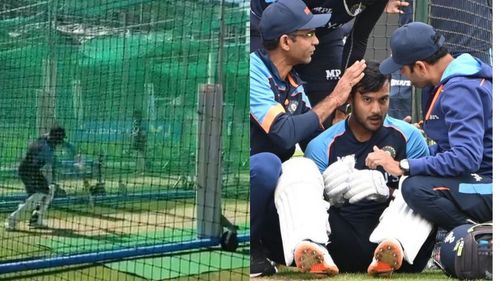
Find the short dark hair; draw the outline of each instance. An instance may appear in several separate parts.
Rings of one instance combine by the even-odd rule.
[[[427,63],[431,65],[433,65],[443,57],[449,53],[446,47],[442,46],[433,54],[429,57],[425,59],[421,60],[422,61]],[[412,73],[414,72],[414,68],[416,63],[415,61],[413,64],[408,65]]]
[[[277,48],[279,44],[279,37],[278,39],[266,40],[262,40],[262,44],[265,50],[271,51]]]
[[[53,127],[52,127],[49,132],[49,139],[58,142],[62,143],[65,137],[66,137],[65,133],[65,129],[62,127],[57,125]]]
[[[355,95],[354,94],[359,91],[361,93],[374,92],[379,90],[383,87],[385,83],[391,79],[391,75],[389,74],[385,75],[380,72],[379,67],[380,63],[373,61],[367,61],[365,70],[363,71],[365,75],[363,77],[356,85],[354,85],[351,91],[351,95]]]
[[[263,46],[266,50],[271,51],[275,49],[279,46],[279,41],[280,43],[281,35],[279,38],[270,40],[263,40],[262,42]],[[296,41],[296,37],[297,37],[296,33],[288,33],[283,35],[287,35],[294,43]]]

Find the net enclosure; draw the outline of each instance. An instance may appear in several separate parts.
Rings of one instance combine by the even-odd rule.
[[[0,234],[0,277],[22,276],[26,274],[53,274],[56,269],[60,280],[124,280],[124,276],[155,280],[179,278],[239,280],[247,277],[249,228],[248,123],[248,42],[247,29],[249,1],[176,0],[2,0],[0,6],[0,204],[2,226]],[[54,137],[51,128],[64,129],[64,137]]]
[[[383,14],[380,18],[371,34],[367,44],[365,59],[380,61],[391,55],[389,44],[390,36],[396,28],[412,21],[418,21],[430,24],[446,38],[445,46],[451,55],[456,57],[464,53],[468,53],[486,63],[492,64],[492,0],[465,0],[461,1],[449,0],[407,0],[409,6],[402,9],[405,14]],[[412,116],[414,121],[423,119],[421,93],[420,89],[414,89],[410,81],[398,72],[392,73],[389,115],[401,119],[407,116]]]

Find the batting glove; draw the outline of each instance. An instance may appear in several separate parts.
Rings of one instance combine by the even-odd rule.
[[[344,194],[344,198],[352,204],[360,201],[364,199],[369,200],[375,201],[382,202],[388,199],[390,194],[384,176],[380,171],[376,170],[367,170],[369,169],[359,170],[355,169],[350,179],[349,185],[350,187],[348,191]]]
[[[354,155],[350,155],[342,158],[330,165],[323,173],[323,177],[325,185],[325,194],[327,198],[331,205],[338,207],[342,206],[345,201],[344,194],[348,191],[349,187],[349,178],[351,174],[354,169],[355,162]]]

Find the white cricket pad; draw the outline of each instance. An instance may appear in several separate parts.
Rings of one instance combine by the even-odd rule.
[[[405,260],[409,263],[412,264],[421,247],[430,234],[433,228],[432,224],[411,209],[404,200],[401,193],[402,183],[406,177],[402,177],[400,180],[400,184],[399,188],[393,192],[394,199],[382,214],[378,226],[375,228],[370,237],[370,241],[374,243],[379,243],[384,240],[393,238],[399,241],[403,247]]]
[[[288,266],[292,264],[294,256],[294,250],[297,244],[303,240],[308,239],[321,244],[327,244],[330,231],[328,219],[328,209],[330,204],[323,199],[324,186],[323,182],[323,178],[318,168],[312,160],[305,158],[293,158],[283,163],[282,168],[282,174],[279,178],[274,198],[280,222],[280,227],[283,245],[285,261]]]
[[[49,192],[43,199],[40,204],[40,211],[42,214],[47,210],[55,195],[56,190],[56,186],[52,184],[53,185],[49,185]]]
[[[12,213],[11,213],[9,217],[13,219],[18,220],[19,219],[21,215],[27,211],[29,212],[33,211],[36,207],[44,201],[44,197],[47,195],[43,193],[35,193],[30,196],[22,203],[18,205],[18,209]]]

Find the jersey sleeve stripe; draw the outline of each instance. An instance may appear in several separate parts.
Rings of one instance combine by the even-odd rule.
[[[285,111],[282,105],[280,104],[275,104],[274,106],[269,109],[264,118],[262,122],[261,126],[267,134],[268,133],[269,133],[271,126],[276,117],[281,113],[284,113]]]

